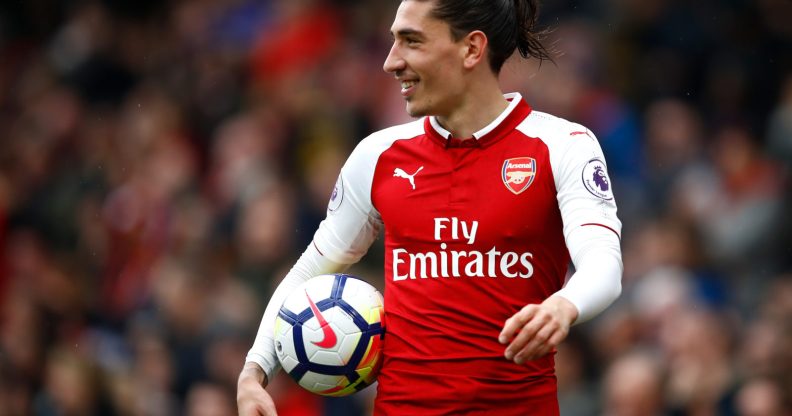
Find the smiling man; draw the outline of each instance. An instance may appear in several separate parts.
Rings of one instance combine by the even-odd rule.
[[[238,382],[238,404],[241,415],[275,415],[275,406],[264,388],[278,367],[272,340],[275,315],[284,298],[299,284],[315,275],[341,271],[362,258],[382,228],[385,233],[385,311],[388,330],[384,340],[384,362],[378,381],[375,415],[558,415],[553,349],[564,340],[572,324],[591,318],[609,305],[620,294],[622,267],[616,206],[609,184],[604,157],[596,138],[585,127],[532,109],[518,93],[503,94],[497,78],[504,61],[517,50],[525,58],[548,59],[534,32],[538,4],[535,0],[403,0],[390,30],[394,41],[383,68],[395,77],[406,103],[406,111],[419,120],[374,133],[359,144],[342,169],[328,207],[328,213],[305,252],[279,286],[268,305],[257,337]],[[570,259],[576,271],[566,280]]]

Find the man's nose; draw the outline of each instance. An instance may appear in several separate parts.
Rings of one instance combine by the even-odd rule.
[[[394,73],[401,70],[405,68],[405,63],[398,53],[397,46],[395,41],[389,52],[388,56],[387,56],[383,65],[383,70],[387,73]]]

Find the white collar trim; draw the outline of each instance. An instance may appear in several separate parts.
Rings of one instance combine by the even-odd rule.
[[[505,118],[510,114],[522,99],[520,92],[510,93],[504,94],[504,98],[510,101],[506,109],[494,120],[488,125],[473,134],[473,137],[478,140],[493,130],[502,123]],[[431,125],[437,133],[447,139],[451,138],[451,133],[443,127],[440,124],[435,116],[430,116],[429,119]]]

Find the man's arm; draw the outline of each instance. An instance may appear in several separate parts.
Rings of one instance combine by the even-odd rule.
[[[280,367],[274,347],[274,326],[275,318],[286,297],[298,286],[312,277],[323,274],[336,273],[344,270],[349,266],[333,262],[325,258],[311,243],[275,291],[266,308],[254,343],[246,358],[246,362],[239,376],[237,390],[237,403],[240,416],[276,415],[274,402],[264,388],[269,380],[276,374]]]
[[[528,305],[506,321],[498,341],[508,345],[504,353],[506,358],[520,364],[524,362],[542,357],[556,347],[565,339],[572,324],[585,321],[602,311],[618,297],[621,291],[622,260],[618,236],[610,229],[594,225],[577,227],[566,240],[576,271],[570,278],[566,286],[540,304]]]
[[[280,368],[274,348],[274,331],[275,319],[283,302],[296,287],[314,276],[340,272],[361,259],[378,235],[382,227],[382,221],[371,201],[371,189],[377,158],[395,140],[387,131],[374,134],[361,141],[347,160],[337,180],[328,205],[327,216],[320,225],[312,242],[275,291],[267,306],[253,346],[246,357],[246,363],[238,382],[238,405],[241,415],[275,415],[273,405],[270,410],[271,399],[263,388]],[[412,129],[422,129],[422,124],[414,123]]]
[[[274,331],[275,319],[284,301],[293,290],[311,278],[323,274],[336,273],[345,270],[349,265],[336,263],[328,259],[320,253],[312,242],[275,290],[266,308],[254,343],[246,358],[246,362],[254,362],[264,371],[266,376],[271,379],[280,367],[274,348]]]
[[[570,278],[566,285],[554,295],[564,298],[573,303],[579,312],[579,317],[575,320],[576,324],[589,320],[607,308],[621,294],[621,282],[623,267],[619,236],[612,230],[603,226],[595,225],[585,225],[579,227],[571,232],[567,239],[567,244],[576,271]]]

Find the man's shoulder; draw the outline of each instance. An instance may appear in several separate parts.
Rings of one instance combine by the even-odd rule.
[[[382,153],[392,146],[393,143],[399,140],[410,139],[425,134],[424,128],[423,119],[419,119],[408,123],[393,126],[376,131],[371,134],[360,141],[350,156],[351,161],[363,163],[369,165],[375,163]]]
[[[533,110],[523,121],[518,127],[518,130],[530,137],[539,138],[546,142],[561,140],[566,141],[573,141],[579,138],[586,138],[596,140],[594,134],[586,127],[578,123],[544,112]]]
[[[424,118],[422,118],[406,123],[392,126],[374,132],[362,140],[359,146],[376,146],[384,144],[388,145],[396,140],[409,139],[424,134]]]

